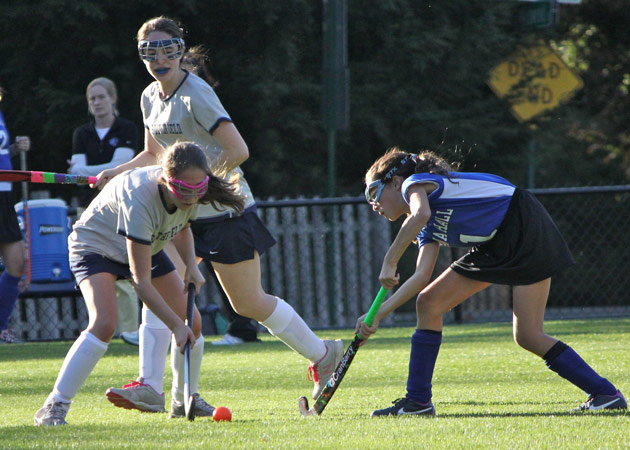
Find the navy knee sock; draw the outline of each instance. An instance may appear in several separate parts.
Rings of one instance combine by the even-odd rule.
[[[0,277],[0,330],[6,329],[15,305],[19,293],[18,288],[18,284],[21,278],[12,276],[5,270]]]
[[[432,385],[431,382],[435,365],[442,339],[442,333],[437,331],[417,329],[413,335],[411,341],[412,341],[407,386],[407,397],[419,403],[427,403],[431,401],[432,394],[431,389]]]
[[[547,367],[553,371],[590,395],[600,394],[609,395],[614,395],[617,389],[606,379],[596,373],[573,349],[559,340],[543,357],[546,363]]]

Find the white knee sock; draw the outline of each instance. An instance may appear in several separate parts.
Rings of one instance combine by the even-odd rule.
[[[259,322],[266,327],[272,334],[277,337],[294,350],[312,362],[318,361],[325,355],[327,350],[324,342],[316,336],[300,316],[296,312],[293,307],[278,297],[275,309],[265,321]]]
[[[184,366],[185,358],[177,346],[173,337],[171,348],[171,365],[173,374],[172,395],[175,400],[180,403],[184,403],[184,386],[185,382],[184,377],[185,373]],[[204,339],[202,335],[196,339],[195,346],[191,349],[190,356],[190,389],[191,393],[197,393],[198,389],[200,375],[201,365],[204,349]]]
[[[139,374],[143,379],[145,384],[149,385],[159,394],[163,394],[163,383],[167,354],[171,338],[171,331],[158,317],[147,308],[143,306],[142,315],[142,323],[139,329],[139,344],[140,348],[139,357]]]
[[[47,401],[52,399],[67,403],[71,401],[94,368],[97,363],[107,350],[108,344],[102,341],[87,331],[83,331],[67,353],[57,379],[53,390]]]

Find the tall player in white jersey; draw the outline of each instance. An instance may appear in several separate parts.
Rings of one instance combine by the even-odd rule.
[[[239,166],[250,156],[247,146],[213,90],[205,81],[180,67],[184,50],[183,31],[171,18],[157,17],[144,22],[137,35],[139,54],[151,76],[156,80],[144,90],[141,102],[145,127],[145,149],[131,161],[116,168],[102,172],[99,176],[99,184],[129,168],[152,164],[168,145],[181,140],[191,140],[201,145],[213,167],[224,167],[240,176],[240,192],[245,203],[245,211],[241,214],[231,211],[218,211],[208,206],[200,207],[198,216],[192,225],[197,256],[211,263],[224,290],[237,314],[259,321],[273,334],[310,361],[309,374],[315,383],[312,396],[316,398],[325,385],[343,354],[342,341],[320,340],[290,305],[283,300],[264,291],[261,284],[260,255],[276,242],[258,217],[253,196]],[[163,390],[164,354],[168,348],[170,332],[148,311],[143,311],[143,323],[140,328],[140,341],[141,353],[139,385],[109,389],[117,395],[128,397],[134,403],[139,390],[146,390],[146,386],[159,393]],[[171,356],[174,371],[171,408],[171,415],[183,398],[177,368],[182,365]],[[203,339],[198,339],[197,348],[202,352]],[[154,351],[150,352],[141,350],[149,344]],[[196,415],[204,415],[204,411],[196,411]],[[191,352],[191,364],[196,355]]]
[[[183,142],[172,146],[165,155],[161,165],[132,170],[122,174],[106,186],[90,204],[76,223],[68,239],[71,268],[85,300],[89,317],[88,325],[68,352],[53,389],[34,419],[36,425],[53,426],[66,424],[65,418],[72,400],[106,350],[117,326],[117,305],[114,285],[117,279],[130,278],[139,296],[168,327],[174,337],[174,346],[183,352],[184,344],[189,340],[194,344],[201,331],[199,311],[195,309],[194,331],[185,324],[187,298],[184,287],[193,282],[198,290],[205,281],[197,266],[192,235],[188,222],[197,215],[197,203],[204,204],[209,203],[218,208],[224,205],[238,211],[244,206],[236,185],[212,175],[203,152],[196,144]],[[162,248],[172,239],[186,267],[185,280],[180,277]],[[191,391],[198,396],[195,384],[199,377],[200,367],[191,366]]]
[[[519,189],[501,177],[489,174],[452,172],[448,164],[434,153],[428,151],[415,155],[393,148],[375,162],[366,173],[366,198],[376,212],[392,221],[406,215],[404,222],[384,258],[379,279],[385,288],[390,289],[400,283],[397,264],[405,249],[415,240],[419,249],[415,273],[401,285],[382,306],[371,328],[364,324],[362,315],[357,322],[357,329],[365,339],[376,331],[381,320],[416,294],[417,327],[412,340],[406,396],[394,402],[394,406],[371,412],[372,416],[435,415],[432,400],[432,376],[442,337],[442,315],[491,284],[513,285],[513,336],[517,344],[544,359],[549,368],[587,393],[590,397],[575,410],[624,409],[628,406],[622,394],[607,380],[599,375],[566,344],[545,334],[543,330],[544,312],[550,287],[550,278],[575,262],[555,224],[542,205],[528,192]],[[437,259],[439,245],[470,248],[469,252],[456,261],[431,283],[430,279]]]

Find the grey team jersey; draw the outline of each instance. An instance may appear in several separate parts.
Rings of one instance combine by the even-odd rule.
[[[180,85],[171,96],[165,99],[160,98],[159,82],[153,82],[143,91],[141,103],[144,125],[159,144],[165,148],[177,142],[186,141],[194,142],[204,150],[211,166],[221,152],[222,148],[212,134],[222,121],[232,121],[213,89],[203,80],[192,73],[188,72]],[[230,174],[239,174],[239,186],[241,195],[246,196],[245,208],[254,204],[254,198],[240,168],[236,168]],[[219,210],[209,205],[199,205],[198,218],[201,219],[225,214],[230,208]]]
[[[156,254],[196,215],[197,205],[187,210],[176,209],[173,213],[168,213],[158,190],[158,181],[162,170],[158,165],[129,170],[113,178],[90,204],[75,224],[68,240],[70,256],[95,253],[124,264],[129,264],[126,246],[126,239],[151,246],[151,255]]]

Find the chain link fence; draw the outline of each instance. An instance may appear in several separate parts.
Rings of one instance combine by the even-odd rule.
[[[328,199],[269,200],[259,202],[259,214],[279,242],[261,258],[263,287],[267,292],[282,298],[292,305],[311,327],[315,329],[353,327],[357,318],[368,309],[379,288],[377,279],[382,259],[401,223],[392,223],[372,212],[362,197]],[[560,229],[573,253],[577,264],[553,279],[546,317],[552,319],[630,316],[630,281],[627,264],[630,242],[627,230],[630,219],[630,186],[539,189],[533,191],[548,210]],[[23,340],[73,339],[87,325],[87,313],[80,292],[68,282],[42,285],[21,294],[10,324],[13,331]],[[445,316],[445,323],[456,323],[512,320],[510,286],[492,286],[472,297]],[[415,323],[415,304],[410,301],[385,320],[384,325],[411,325]],[[218,287],[210,280],[204,287],[198,300],[199,309],[221,304],[221,295]],[[406,279],[414,270],[417,251],[411,246],[400,261],[401,278]],[[435,272],[443,270],[462,250],[442,248]]]

